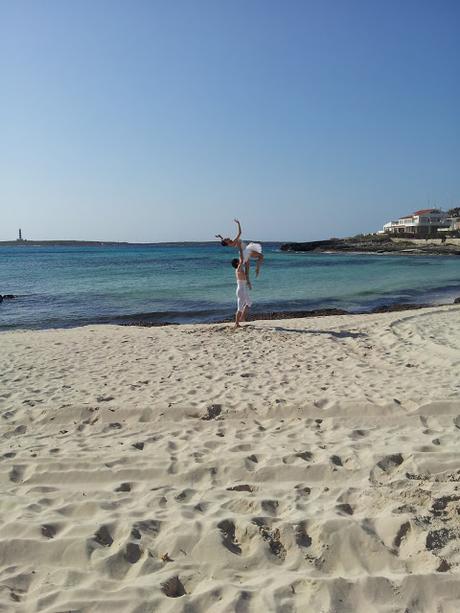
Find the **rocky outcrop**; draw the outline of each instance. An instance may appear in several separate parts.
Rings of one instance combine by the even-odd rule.
[[[11,294],[1,295],[0,293],[0,303],[4,301],[2,300],[6,300],[15,299],[16,297],[16,296]]]
[[[316,241],[306,242],[300,242],[288,243],[281,245],[280,249],[283,251],[300,251],[304,252],[311,251],[326,251],[332,249],[340,248],[342,241],[339,239],[331,239],[327,240]]]
[[[434,244],[426,241],[426,244],[414,243],[410,239],[394,241],[389,236],[375,235],[362,235],[354,237],[341,239],[334,238],[327,240],[318,241],[285,243],[279,248],[283,251],[302,252],[331,252],[386,253],[408,255],[460,255],[460,249],[458,245],[444,243]]]

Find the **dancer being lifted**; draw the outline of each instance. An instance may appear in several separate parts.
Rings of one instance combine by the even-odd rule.
[[[250,288],[249,275],[250,259],[256,259],[256,277],[259,275],[260,269],[264,259],[262,252],[262,247],[260,243],[250,242],[247,244],[240,239],[242,231],[241,229],[241,225],[238,219],[234,220],[237,225],[238,231],[237,235],[234,239],[226,238],[219,234],[215,237],[221,239],[221,246],[231,246],[239,249],[241,245],[246,276]]]

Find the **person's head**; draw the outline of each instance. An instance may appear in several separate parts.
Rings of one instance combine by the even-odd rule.
[[[221,241],[221,245],[223,246],[227,246],[231,245],[232,241],[230,238],[223,238]]]
[[[237,269],[239,265],[239,259],[237,258],[233,258],[235,259],[232,259],[231,263],[233,267],[233,268]]]

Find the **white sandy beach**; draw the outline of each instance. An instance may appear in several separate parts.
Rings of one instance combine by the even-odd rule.
[[[0,610],[25,612],[230,612],[459,613],[460,601],[460,305],[397,313],[256,322],[235,333],[230,325],[190,325],[155,328],[92,326],[67,330],[1,332],[0,336],[0,521]]]

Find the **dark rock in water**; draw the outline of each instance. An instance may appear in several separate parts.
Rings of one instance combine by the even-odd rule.
[[[454,304],[460,304],[460,297],[457,297],[456,299],[455,297]]]
[[[4,301],[2,300],[8,300],[17,298],[16,297],[16,296],[11,294],[8,294],[4,295],[0,295],[0,302]]]
[[[3,297],[4,296],[0,295],[0,303],[4,302],[3,301]]]

